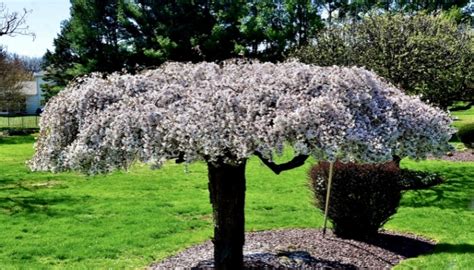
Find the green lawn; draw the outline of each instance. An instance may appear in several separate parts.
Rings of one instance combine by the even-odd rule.
[[[22,116],[12,117],[0,116],[0,128],[38,128],[39,117],[35,116]]]
[[[454,121],[453,124],[455,127],[459,128],[459,127],[468,123],[474,123],[474,106],[471,106],[471,108],[467,110],[462,111],[458,111],[452,112],[452,115],[458,118]]]
[[[33,136],[0,138],[0,269],[38,269],[45,268],[70,269],[141,268],[192,245],[210,238],[212,231],[212,222],[207,187],[207,174],[205,165],[201,163],[191,164],[187,174],[184,166],[169,163],[160,170],[152,171],[145,166],[136,166],[128,173],[120,172],[107,176],[88,177],[71,173],[54,174],[29,172],[23,163],[32,155]],[[466,269],[474,265],[474,196],[474,163],[457,163],[438,161],[426,161],[418,163],[404,160],[403,166],[442,173],[448,180],[445,184],[426,191],[405,193],[398,214],[386,225],[387,229],[417,233],[438,240],[439,244],[433,254],[405,261],[398,268],[411,267],[427,269]],[[248,180],[246,210],[247,231],[291,227],[322,227],[322,214],[312,206],[312,198],[307,186],[306,173],[310,165],[309,161],[304,167],[276,176],[253,158],[248,165],[247,176]]]

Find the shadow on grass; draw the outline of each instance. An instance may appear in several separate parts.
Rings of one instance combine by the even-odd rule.
[[[474,245],[468,244],[456,244],[444,243],[441,243],[437,244],[435,249],[432,253],[447,253],[462,254],[467,253],[474,254]]]
[[[49,216],[66,216],[71,214],[71,210],[76,212],[77,209],[68,207],[76,204],[80,204],[83,200],[83,199],[74,198],[70,196],[58,196],[48,197],[44,195],[44,194],[40,197],[35,194],[31,196],[14,196],[0,197],[0,212],[11,215],[22,214],[43,214]]]
[[[22,136],[0,136],[0,146],[2,145],[15,144],[34,143],[35,141],[35,140],[34,136],[30,135],[26,135]]]
[[[405,193],[399,206],[412,207],[437,207],[441,209],[461,209],[472,210],[472,205],[474,197],[474,169],[472,165],[470,166],[455,166],[442,168],[437,172],[441,173],[446,181],[438,186],[423,190],[414,190]]]

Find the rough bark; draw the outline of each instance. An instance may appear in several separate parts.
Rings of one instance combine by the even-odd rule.
[[[244,216],[245,194],[246,185],[245,180],[245,161],[239,165],[217,164],[208,163],[209,186],[210,200],[213,208],[214,224],[214,236],[213,240],[214,246],[214,254],[215,268],[220,270],[223,269],[243,269],[243,263],[244,227],[245,220]]]

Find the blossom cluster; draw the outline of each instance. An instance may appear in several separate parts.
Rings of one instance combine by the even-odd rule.
[[[440,109],[425,104],[418,98],[407,95],[372,72],[359,67],[321,67],[294,62],[274,64],[268,63],[230,61],[220,65],[213,63],[166,63],[159,68],[134,75],[113,74],[105,77],[101,74],[92,74],[73,83],[51,100],[46,106],[40,122],[40,135],[35,146],[36,152],[30,163],[31,169],[52,171],[79,170],[88,173],[104,173],[119,168],[127,168],[136,161],[148,163],[155,167],[161,165],[165,160],[181,156],[187,163],[202,158],[208,162],[239,163],[256,152],[269,159],[281,152],[285,144],[290,144],[297,154],[311,155],[320,160],[335,160],[365,162],[382,162],[391,159],[393,155],[423,158],[428,154],[441,155],[450,149],[448,142],[452,133],[450,117]]]

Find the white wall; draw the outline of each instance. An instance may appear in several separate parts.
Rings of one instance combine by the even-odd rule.
[[[43,91],[40,85],[44,83],[43,78],[43,74],[39,73],[35,73],[34,75],[36,83],[36,95],[26,97],[26,113],[29,114],[36,114],[37,109],[39,108],[43,108],[41,102],[44,98],[43,97]]]

